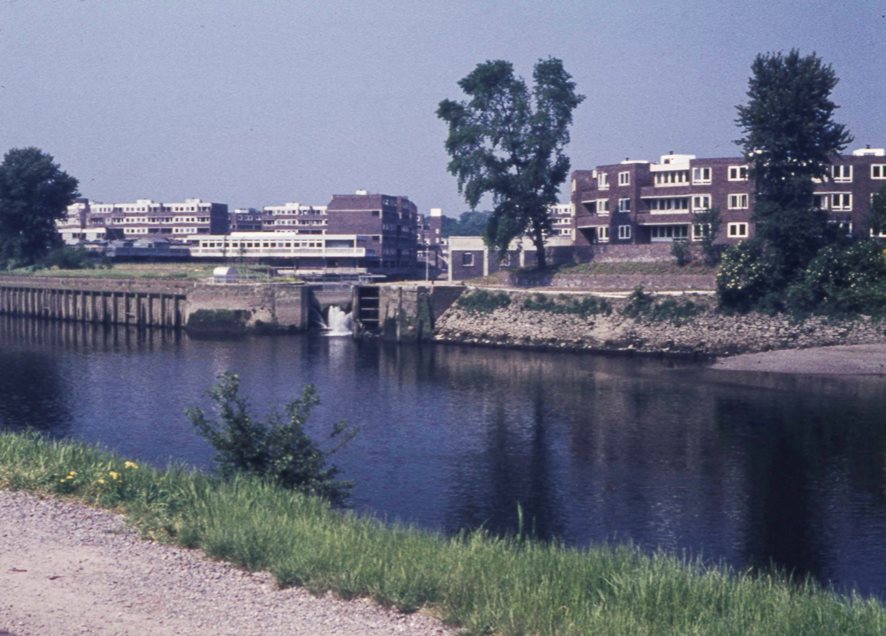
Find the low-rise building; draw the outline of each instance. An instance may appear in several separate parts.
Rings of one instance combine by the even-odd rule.
[[[699,158],[694,155],[670,153],[661,157],[658,163],[629,159],[617,164],[602,165],[590,170],[575,170],[572,175],[572,203],[575,209],[575,243],[578,250],[597,243],[630,244],[700,240],[706,230],[696,220],[695,213],[714,208],[719,209],[721,217],[720,242],[734,243],[753,235],[752,213],[754,202],[754,189],[746,162],[738,157],[716,158]],[[828,176],[814,183],[815,205],[828,212],[831,221],[845,227],[846,231],[859,236],[866,232],[864,220],[869,211],[873,195],[886,184],[886,152],[881,148],[866,148],[835,157]]]
[[[113,237],[135,238],[149,236],[183,239],[194,234],[224,234],[230,229],[227,204],[209,202],[196,198],[173,203],[161,203],[146,198],[127,203],[101,203],[82,198],[69,205],[67,218],[57,226],[66,243],[75,243],[97,237],[109,239]],[[73,231],[78,223],[81,230]]]

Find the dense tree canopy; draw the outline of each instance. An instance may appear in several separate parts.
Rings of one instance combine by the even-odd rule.
[[[491,214],[487,211],[466,211],[461,214],[457,220],[444,216],[442,224],[442,236],[446,237],[453,236],[480,236],[484,235]]]
[[[485,194],[491,195],[493,207],[485,232],[486,243],[503,253],[514,238],[528,233],[536,247],[539,267],[545,267],[544,239],[552,230],[548,207],[557,202],[559,188],[568,176],[570,163],[564,152],[569,136],[572,112],[585,98],[575,92],[575,84],[559,59],[551,58],[536,62],[533,73],[534,85],[531,92],[522,78],[515,76],[512,64],[502,60],[488,61],[480,64],[458,84],[470,99],[464,102],[443,100],[436,114],[450,125],[445,147],[451,158],[447,169],[458,178],[458,188],[473,209]]]
[[[61,241],[54,222],[64,217],[67,207],[77,195],[78,181],[60,169],[51,156],[34,147],[28,147],[8,150],[0,167],[0,265],[8,266],[31,263],[39,259]]]
[[[843,125],[834,122],[833,116],[837,107],[831,99],[831,93],[838,80],[832,68],[815,55],[801,56],[797,50],[788,53],[760,54],[754,60],[748,86],[748,103],[737,107],[737,123],[744,135],[736,142],[742,147],[754,185],[753,219],[755,226],[755,237],[727,253],[718,283],[721,301],[741,307],[761,306],[772,310],[781,308],[784,289],[794,281],[827,241],[829,235],[827,213],[814,207],[813,200],[813,178],[827,178],[829,165],[852,139]]]
[[[808,262],[822,245],[827,221],[826,213],[813,209],[812,178],[826,178],[831,160],[853,140],[844,126],[833,121],[836,106],[830,96],[838,81],[834,70],[814,54],[802,57],[796,49],[788,53],[760,54],[754,60],[749,84],[747,105],[738,106],[737,122],[744,135],[738,140],[749,163],[749,172],[755,186],[754,222],[757,235],[778,258],[779,275],[788,276]]]

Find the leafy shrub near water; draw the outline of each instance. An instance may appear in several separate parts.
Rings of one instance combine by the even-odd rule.
[[[491,292],[481,289],[468,291],[462,294],[456,302],[459,307],[470,313],[486,314],[491,313],[498,309],[508,307],[511,302],[510,296],[505,292]]]
[[[579,300],[562,294],[555,300],[547,295],[535,294],[523,300],[522,308],[529,311],[538,311],[556,314],[577,315],[585,318],[591,315],[610,315],[612,311],[611,304],[606,299],[590,297]]]
[[[786,296],[787,308],[796,313],[819,313],[827,315],[867,314],[880,318],[886,318],[886,253],[876,241],[862,241],[846,247],[833,245],[823,248],[807,266],[799,279],[788,288]]]
[[[338,468],[326,465],[328,457],[353,438],[357,431],[341,422],[333,427],[327,439],[335,444],[328,450],[323,450],[304,430],[312,409],[320,403],[314,385],[306,385],[300,398],[290,402],[285,406],[286,420],[277,412],[271,414],[265,423],[257,420],[249,413],[249,404],[239,393],[239,377],[232,373],[222,373],[210,393],[220,421],[209,420],[201,408],[189,408],[186,413],[199,434],[208,440],[217,451],[216,458],[222,475],[229,478],[239,473],[253,475],[285,488],[324,498],[335,504],[344,503],[353,484],[336,480]]]
[[[638,320],[647,320],[653,322],[669,322],[673,324],[683,324],[706,310],[705,305],[690,300],[671,297],[656,299],[652,293],[645,292],[642,287],[637,287],[628,298],[628,302],[621,310],[622,315]]]

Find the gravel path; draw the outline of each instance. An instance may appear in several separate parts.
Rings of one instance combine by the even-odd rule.
[[[886,344],[863,344],[857,345],[818,347],[803,349],[779,350],[766,352],[744,354],[718,360],[712,365],[714,369],[737,371],[753,371],[779,373],[832,375],[886,375]]]
[[[278,635],[383,635],[392,634],[445,635],[457,633],[426,614],[403,615],[379,607],[368,600],[342,601],[329,595],[318,598],[299,588],[276,589],[269,574],[251,574],[224,563],[209,560],[199,552],[142,540],[117,514],[58,499],[41,499],[28,493],[0,491],[0,636],[64,635]]]

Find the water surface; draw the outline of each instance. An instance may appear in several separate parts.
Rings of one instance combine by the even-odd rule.
[[[886,381],[875,377],[837,378],[716,372],[697,365],[649,359],[456,347],[400,346],[310,335],[199,341],[182,335],[0,318],[0,426],[13,429],[34,427],[55,435],[99,442],[130,457],[161,464],[173,459],[208,468],[213,452],[193,431],[183,412],[188,405],[210,406],[206,393],[220,372],[236,371],[256,411],[266,411],[298,396],[304,383],[316,383],[322,402],[311,422],[318,432],[339,419],[360,426],[360,435],[334,458],[344,478],[357,482],[351,502],[359,510],[445,532],[482,526],[498,533],[516,529],[518,504],[536,535],[578,545],[610,540],[630,540],[648,549],[685,551],[738,567],[774,565],[846,588],[854,585],[865,593],[884,595],[886,577]]]

